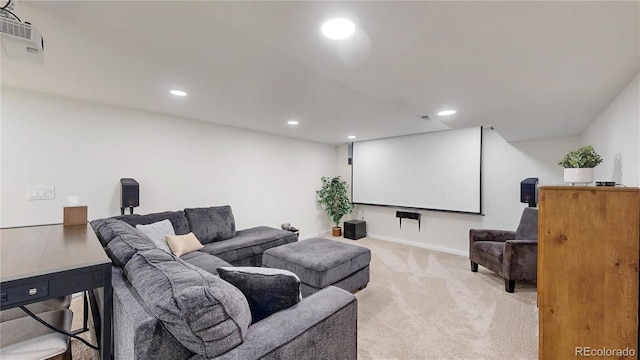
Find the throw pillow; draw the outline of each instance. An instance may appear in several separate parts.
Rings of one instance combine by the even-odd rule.
[[[166,239],[166,235],[175,236],[175,233],[171,222],[167,219],[146,225],[139,224],[135,227],[146,235],[155,243],[157,247],[171,254],[171,250],[168,245]]]
[[[178,258],[159,249],[155,248],[147,251],[141,251],[135,254],[124,269],[124,274],[147,307],[162,324],[164,328],[186,348],[207,358],[213,358],[230,350],[242,343],[251,320],[251,314],[246,299],[239,290],[221,279]]]
[[[290,307],[298,303],[301,299],[300,288],[300,279],[292,272],[285,270],[269,268],[251,267],[221,267],[216,270],[220,278],[230,283],[239,289],[246,296],[251,312],[253,324],[279,311]]]
[[[202,244],[193,233],[191,233],[184,235],[166,235],[166,241],[173,254],[179,257],[185,254],[198,250],[202,249],[204,247]]]
[[[235,222],[231,207],[227,205],[226,206],[203,208],[188,208],[184,210],[190,229],[203,244],[228,239],[235,237],[236,232],[235,227]]]

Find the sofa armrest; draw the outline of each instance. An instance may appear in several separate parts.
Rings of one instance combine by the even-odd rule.
[[[149,311],[139,297],[137,293],[123,275],[122,270],[114,266],[112,270],[113,300],[113,338],[114,349],[113,353],[115,359],[171,359],[180,360],[189,358],[192,354],[169,334],[162,325]]]
[[[515,231],[502,230],[484,229],[470,229],[469,233],[469,237],[470,243],[477,241],[504,241],[513,239],[515,236]]]
[[[522,280],[537,281],[537,254],[538,244],[537,240],[506,240],[503,256],[503,264],[505,277],[509,280]]]
[[[502,230],[486,229],[469,229],[469,252],[470,258],[473,253],[473,244],[478,241],[499,241],[504,242],[511,239],[515,238],[515,231]]]
[[[330,286],[304,299],[294,306],[274,314],[250,326],[242,344],[226,353],[214,359],[219,360],[241,359],[245,360],[262,359],[334,359],[355,360],[357,356],[357,301],[354,295],[337,287]],[[204,359],[204,357],[196,355],[191,360]]]

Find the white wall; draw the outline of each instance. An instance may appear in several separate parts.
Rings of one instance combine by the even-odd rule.
[[[422,215],[421,228],[419,232],[417,221],[403,220],[401,229],[395,214],[397,208],[369,206],[358,206],[351,217],[367,221],[367,235],[377,238],[461,254],[468,254],[468,232],[470,228],[505,229],[516,229],[523,208],[528,205],[520,203],[520,182],[529,177],[538,177],[540,185],[562,185],[563,169],[556,164],[563,154],[580,145],[580,137],[569,137],[507,143],[495,130],[485,130],[483,144],[483,211],[485,216],[470,215],[428,211],[419,211]],[[345,145],[338,149],[338,174],[346,179],[350,179],[350,170],[346,159],[347,153]]]
[[[617,96],[611,103],[590,125],[583,134],[583,142],[594,146],[595,150],[604,158],[604,162],[595,168],[595,180],[612,180],[627,186],[640,186],[640,72],[630,82]]]
[[[90,219],[119,215],[120,177],[132,177],[140,183],[140,205],[134,212],[141,213],[230,204],[233,209],[238,229],[261,225],[279,227],[282,222],[290,222],[301,230],[301,238],[321,233],[330,228],[329,219],[317,208],[314,191],[321,186],[320,177],[335,174],[336,147],[168,116],[3,87],[1,115],[1,227],[60,223],[67,196],[78,195],[82,204],[88,205]],[[27,201],[27,187],[33,185],[55,185],[55,200]]]
[[[331,223],[315,202],[315,191],[320,185],[319,177],[337,175],[350,182],[351,169],[347,162],[347,145],[338,147],[302,141],[184,119],[13,89],[2,88],[0,166],[0,227],[60,223],[67,196],[78,195],[83,203],[88,205],[91,219],[119,214],[119,178],[132,177],[141,182],[141,205],[135,213],[144,213],[195,206],[232,204],[239,229],[259,225],[279,226],[281,222],[289,222],[301,229],[302,239],[330,230]],[[539,177],[541,185],[562,184],[562,170],[556,163],[564,153],[584,144],[592,144],[606,159],[596,170],[596,180],[613,179],[629,186],[640,186],[640,76],[636,76],[585,132],[583,136],[508,143],[495,131],[485,130],[483,161],[483,216],[422,211],[421,232],[414,221],[404,220],[401,230],[395,217],[396,208],[358,206],[349,218],[366,219],[368,234],[378,238],[463,254],[467,253],[469,228],[515,229],[524,204],[519,203],[519,183],[526,177]],[[30,185],[56,185],[56,200],[26,201],[26,188]],[[621,161],[615,162],[616,154],[621,154]]]
[[[519,201],[519,185],[521,180],[528,177],[538,177],[541,185],[563,184],[563,169],[555,164],[566,152],[590,143],[605,159],[595,170],[595,180],[614,180],[627,186],[640,186],[640,73],[630,82],[581,136],[507,143],[494,131],[485,131],[483,162],[483,207],[485,216],[478,216],[422,211],[422,224],[420,232],[416,223],[405,219],[400,230],[395,214],[396,208],[365,206],[358,206],[350,218],[366,219],[368,236],[461,254],[468,253],[468,228],[516,229],[523,205]],[[347,145],[338,148],[338,174],[350,180],[350,168],[347,164]]]

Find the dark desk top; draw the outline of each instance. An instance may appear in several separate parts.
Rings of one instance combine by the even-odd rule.
[[[111,263],[92,229],[89,224],[84,225],[64,226],[60,224],[54,225],[35,226],[0,229],[0,278],[3,283],[8,281],[96,265]]]

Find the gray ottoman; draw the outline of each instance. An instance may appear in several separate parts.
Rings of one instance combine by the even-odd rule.
[[[331,285],[336,286],[351,292],[365,288],[369,280],[369,266],[371,254],[368,248],[322,238],[313,238],[296,242],[268,249],[263,253],[262,266],[266,267],[283,269],[291,271],[301,279],[301,291],[303,296],[307,296],[323,288]]]

